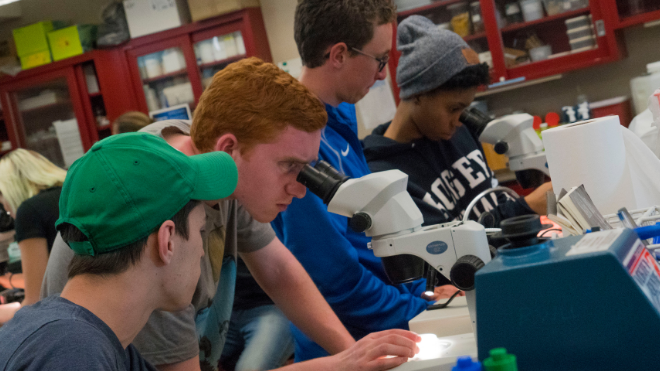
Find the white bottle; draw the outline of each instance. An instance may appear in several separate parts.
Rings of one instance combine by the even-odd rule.
[[[647,74],[639,77],[633,78],[630,83],[633,101],[636,114],[640,114],[647,109],[649,97],[653,94],[656,89],[660,89],[660,61],[647,64]]]

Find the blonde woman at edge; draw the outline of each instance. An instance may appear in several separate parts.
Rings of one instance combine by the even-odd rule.
[[[22,305],[30,305],[35,303],[39,300],[40,288],[50,252],[56,235],[55,222],[59,215],[59,199],[62,185],[66,176],[66,171],[58,167],[41,155],[33,151],[22,149],[17,149],[0,158],[0,200],[5,208],[15,219],[16,240],[21,252],[22,277],[13,277],[12,281],[23,279],[24,283],[25,297]],[[7,322],[20,307],[14,303],[0,306],[0,324]]]

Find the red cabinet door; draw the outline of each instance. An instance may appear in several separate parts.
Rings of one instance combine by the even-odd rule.
[[[86,114],[74,67],[69,67],[37,75],[14,82],[1,85],[0,92],[7,131],[13,148],[21,147],[33,150],[40,153],[60,167],[67,168],[92,145],[94,139],[89,127],[94,127]]]

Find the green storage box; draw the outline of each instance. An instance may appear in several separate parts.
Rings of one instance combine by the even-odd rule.
[[[21,66],[24,70],[27,69],[47,64],[52,62],[50,50],[47,49],[39,52],[20,57]]]
[[[63,27],[65,23],[58,21],[53,22],[49,21],[43,21],[13,30],[13,35],[16,46],[17,54],[20,58],[21,57],[41,52],[44,50],[49,49],[49,45],[47,37],[47,33],[55,29]]]
[[[97,26],[93,25],[76,25],[64,28],[54,31],[49,32],[47,36],[49,41],[50,47],[54,61],[57,61],[78,55],[91,50],[96,39]]]

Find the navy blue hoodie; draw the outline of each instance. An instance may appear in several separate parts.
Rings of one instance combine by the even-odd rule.
[[[450,140],[433,141],[423,138],[407,143],[400,143],[383,135],[391,123],[387,123],[376,128],[363,142],[365,157],[372,172],[398,169],[409,175],[408,191],[422,212],[424,219],[424,225],[432,225],[461,219],[469,203],[481,192],[499,185],[493,172],[486,163],[482,148],[477,139],[465,126],[460,126]],[[503,193],[491,194],[482,199],[476,206],[473,215],[479,216],[487,210],[494,215],[498,225],[501,220],[516,216],[535,213],[522,198],[515,200]]]

